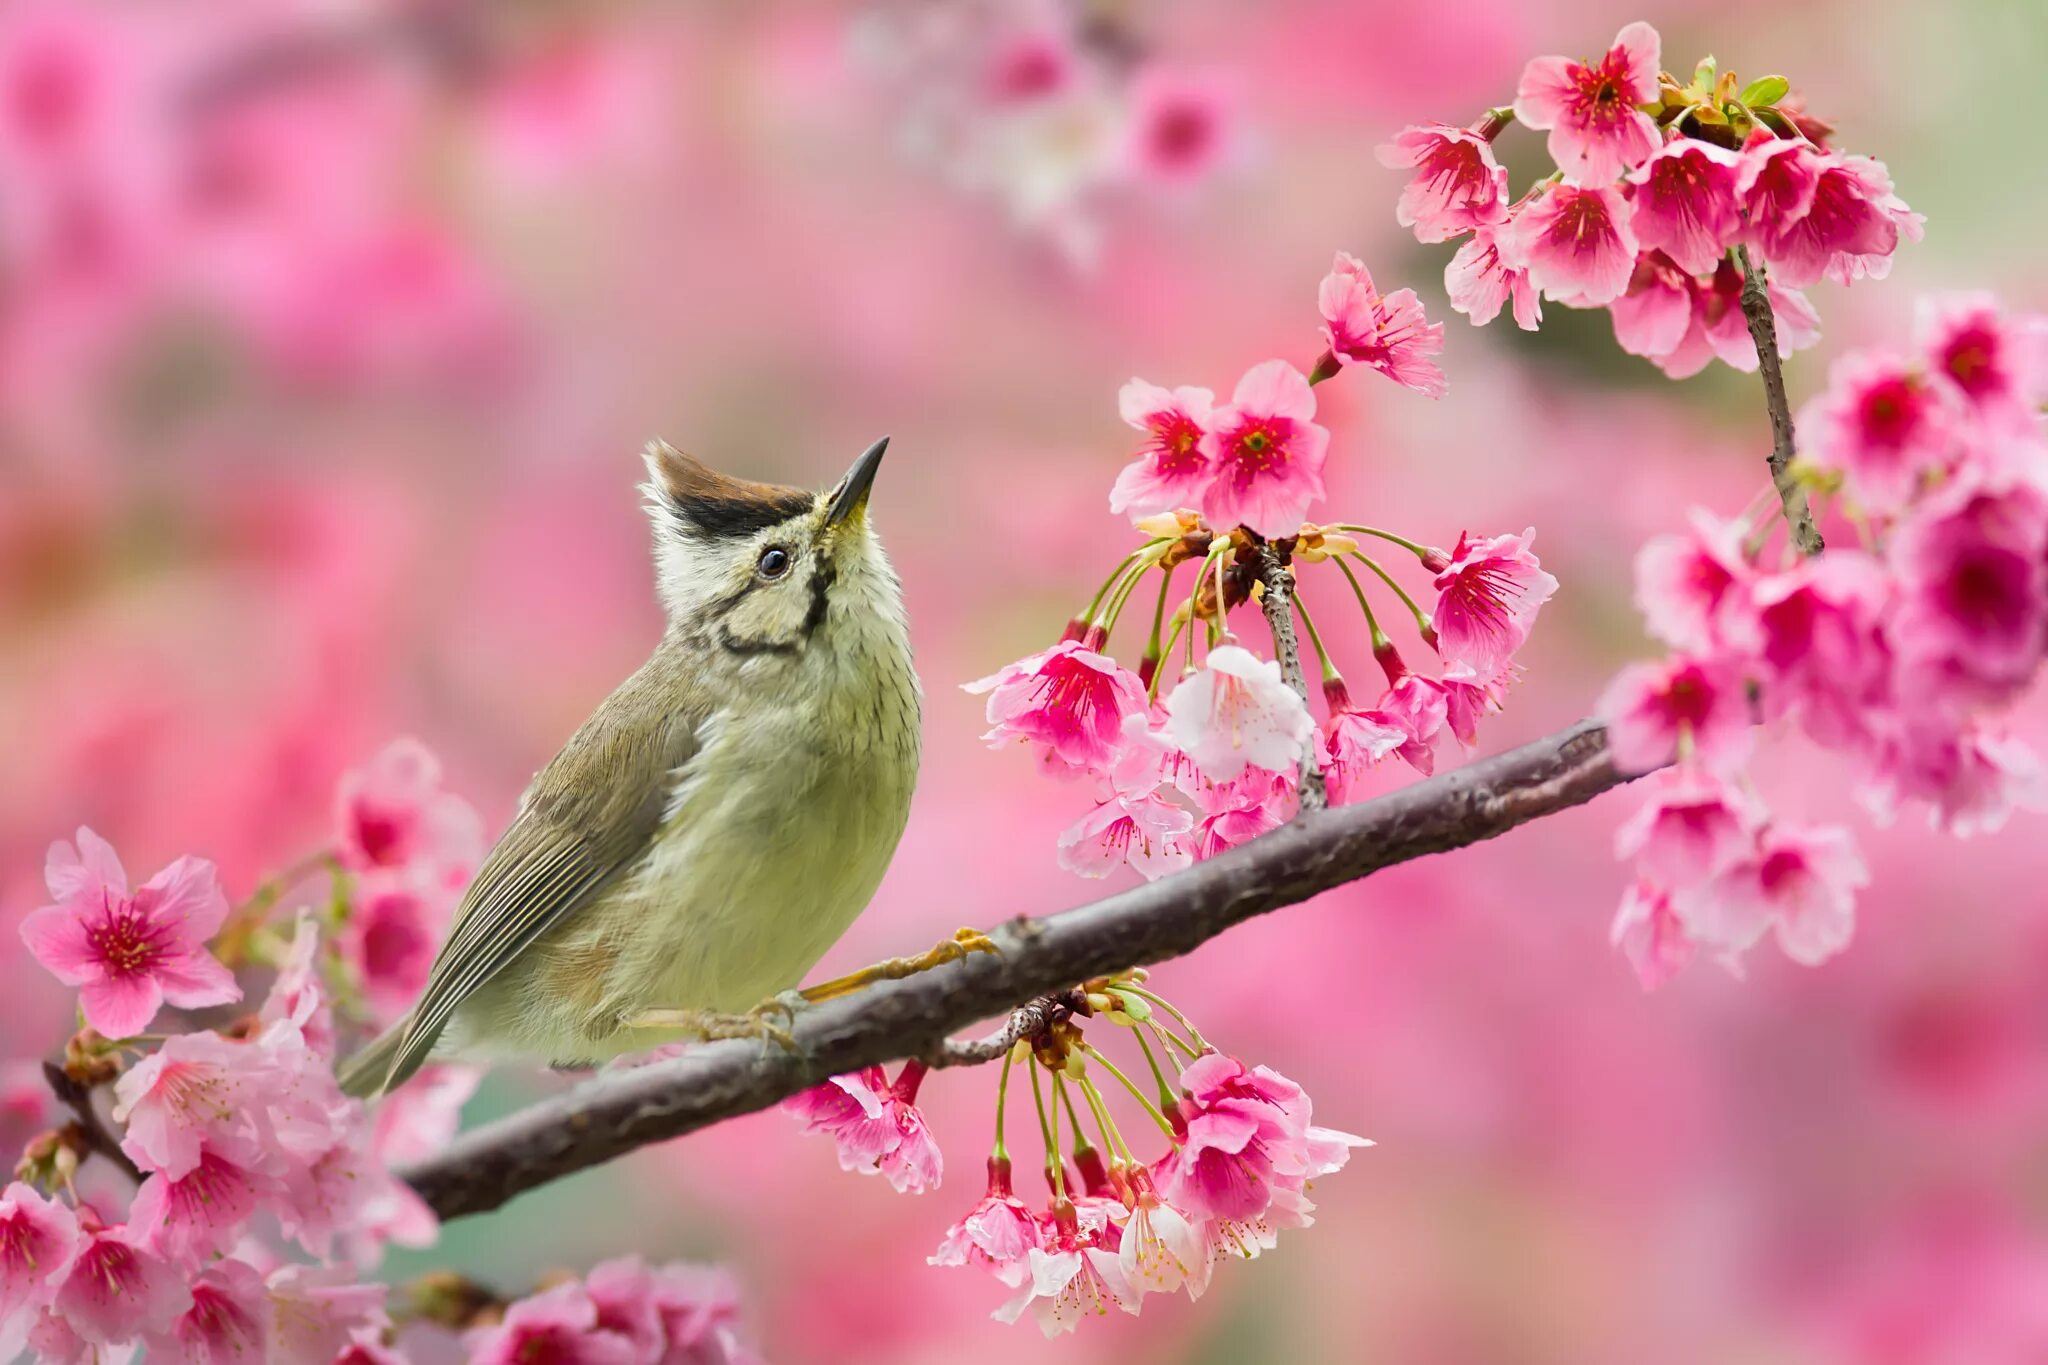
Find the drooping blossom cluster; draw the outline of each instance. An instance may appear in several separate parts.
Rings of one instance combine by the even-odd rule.
[[[1114,201],[1139,196],[1179,197],[1230,167],[1242,154],[1240,93],[1229,72],[1179,67],[1152,55],[1117,15],[1062,0],[981,0],[964,5],[886,4],[875,7],[855,30],[855,54],[896,106],[905,153],[966,193],[996,202],[1017,230],[1046,241],[1073,264],[1086,267],[1100,255],[1104,213]]]
[[[1793,727],[1862,767],[1855,789],[1877,818],[1921,807],[1937,827],[1963,837],[2000,828],[2013,809],[2048,809],[2048,780],[2035,753],[2006,730],[2000,716],[2034,683],[2048,649],[2048,452],[2039,411],[2048,394],[2048,320],[2008,314],[1987,294],[1924,299],[1911,348],[1859,352],[1836,362],[1827,387],[1800,412],[1798,477],[1826,504],[1838,504],[1859,543],[1837,534],[1821,555],[1781,563],[1766,552],[1777,512],[1726,519],[1696,511],[1688,528],[1646,544],[1636,563],[1636,596],[1650,630],[1675,651],[1663,661],[1630,666],[1613,681],[1600,706],[1617,764],[1629,772],[1676,765],[1651,779],[1651,796],[1617,834],[1617,852],[1638,870],[1613,932],[1648,985],[1663,981],[1701,947],[1731,963],[1768,933],[1794,961],[1815,964],[1846,946],[1866,870],[1848,830],[1775,817],[1743,776],[1757,736]]]
[[[1253,1067],[1208,1045],[1183,1012],[1147,987],[1145,973],[1139,971],[1084,983],[1036,1035],[1020,1038],[1003,1059],[997,1095],[995,1138],[982,1195],[948,1230],[928,1262],[937,1266],[973,1266],[991,1274],[1012,1295],[993,1315],[1011,1323],[1029,1310],[1048,1337],[1075,1330],[1084,1319],[1117,1309],[1136,1315],[1149,1294],[1202,1295],[1219,1263],[1258,1256],[1276,1245],[1279,1232],[1312,1224],[1311,1182],[1342,1168],[1365,1139],[1313,1124],[1311,1101],[1301,1087],[1266,1066]],[[843,1168],[874,1170],[877,1148],[899,1140],[930,1143],[912,1100],[925,1068],[910,1062],[908,1100],[901,1079],[885,1100],[880,1070],[836,1080],[792,1099],[785,1108],[835,1139]],[[1006,1135],[1008,1101],[1019,1065],[1027,1071],[1045,1155],[1046,1198],[1036,1205],[1017,1193]],[[1149,1084],[1141,1085],[1085,1035],[1089,1021],[1120,1027],[1138,1043]],[[1165,1152],[1147,1160],[1127,1141],[1111,1102],[1118,1094],[1165,1143]]]
[[[45,871],[50,903],[22,918],[21,935],[32,957],[77,992],[84,1024],[50,1074],[79,1116],[51,1127],[53,1108],[7,1070],[8,1132],[26,1131],[15,1180],[0,1193],[0,1360],[26,1349],[46,1361],[116,1360],[139,1345],[154,1360],[394,1363],[396,1327],[424,1312],[363,1279],[388,1245],[431,1246],[439,1231],[434,1213],[391,1170],[446,1145],[479,1076],[467,1067],[433,1066],[371,1111],[340,1093],[333,1070],[340,1034],[383,1018],[391,954],[365,946],[390,929],[387,899],[397,887],[445,908],[476,866],[480,826],[466,802],[440,788],[438,765],[416,742],[400,741],[341,781],[333,846],[230,907],[211,863],[186,856],[134,889],[114,849],[89,828],[51,847]],[[574,1360],[743,1362],[733,1330],[733,1291],[716,1274],[680,1266],[654,1272],[619,1260],[597,1268],[583,1286],[563,1286],[519,1303],[479,1305],[503,1317],[492,1325],[470,1312],[474,1360],[524,1360],[557,1329],[581,1333]],[[197,1015],[243,999],[233,968],[274,969],[259,1008],[239,1015]],[[291,895],[320,870],[329,876],[327,894],[303,905]],[[111,1145],[133,1181],[113,1175]]]
[[[1437,123],[1408,126],[1378,152],[1385,166],[1414,171],[1396,214],[1425,243],[1463,239],[1445,274],[1453,307],[1481,325],[1509,305],[1520,328],[1537,329],[1544,299],[1568,307],[1609,309],[1619,345],[1679,378],[1695,374],[1716,358],[1740,370],[1757,369],[1756,346],[1741,304],[1746,268],[1763,273],[1782,355],[1811,345],[1819,335],[1819,317],[1802,291],[1826,278],[1844,284],[1888,274],[1898,244],[1920,238],[1924,221],[1899,198],[1882,163],[1830,147],[1831,127],[1806,112],[1784,78],[1770,75],[1745,84],[1708,58],[1683,82],[1662,70],[1661,38],[1648,23],[1625,26],[1605,54],[1591,58],[1538,57],[1526,65],[1514,101],[1466,127]],[[1555,171],[1515,198],[1492,146],[1516,121],[1545,133]]]
[[[1443,394],[1441,324],[1429,324],[1412,289],[1382,293],[1361,261],[1341,252],[1317,291],[1324,351],[1307,375],[1280,358],[1254,365],[1222,404],[1207,388],[1129,381],[1119,396],[1120,413],[1142,442],[1110,490],[1111,511],[1129,517],[1144,543],[1126,556],[1058,642],[966,687],[986,695],[990,745],[1031,744],[1054,773],[1086,780],[1092,806],[1058,841],[1062,867],[1099,878],[1126,864],[1152,879],[1253,839],[1293,816],[1304,771],[1319,775],[1332,801],[1362,796],[1369,772],[1391,756],[1430,774],[1442,735],[1472,746],[1480,719],[1499,708],[1539,609],[1558,586],[1531,550],[1534,532],[1459,539],[1449,551],[1358,522],[1312,523],[1305,516],[1322,497],[1331,433],[1317,422],[1315,386],[1351,368],[1369,369],[1428,397]],[[1335,565],[1360,609],[1385,687],[1355,702],[1324,635],[1298,600],[1293,606],[1321,667],[1325,715],[1320,725],[1276,661],[1248,649],[1231,628],[1229,612],[1263,593],[1256,560],[1268,546],[1293,565]],[[1380,624],[1365,583],[1392,596],[1442,666],[1436,676],[1416,672]],[[1156,571],[1157,594],[1135,672],[1107,651],[1123,613]],[[1430,586],[1413,592],[1366,547],[1378,543],[1414,557]],[[1194,571],[1175,604],[1175,574],[1185,565]]]

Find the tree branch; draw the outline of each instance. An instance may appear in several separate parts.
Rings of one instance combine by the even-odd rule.
[[[1269,624],[1282,674],[1290,686],[1308,703],[1310,698],[1293,621],[1294,578],[1280,551],[1271,542],[1262,542],[1256,550],[1256,572],[1265,590],[1261,604]],[[1328,801],[1313,742],[1303,746],[1299,782],[1299,812],[1306,813],[1323,810]]]
[[[1790,466],[1796,452],[1793,420],[1785,387],[1774,315],[1762,266],[1753,262],[1743,245],[1734,250],[1745,280],[1739,300],[1757,353],[1772,428],[1773,446],[1768,465],[1794,545],[1802,556],[1818,555],[1825,545],[1812,517],[1807,495]]]
[[[74,1115],[74,1125],[87,1148],[105,1158],[139,1184],[144,1175],[122,1148],[119,1140],[100,1118],[94,1103],[92,1089],[72,1079],[61,1064],[44,1061],[43,1074],[53,1093]]]
[[[521,1193],[635,1149],[763,1108],[834,1075],[905,1057],[983,1060],[999,1055],[1019,1016],[990,1041],[949,1047],[948,1035],[973,1023],[1099,975],[1181,956],[1235,925],[1393,865],[1486,840],[1533,819],[1585,803],[1626,780],[1609,762],[1603,728],[1588,720],[1547,738],[1420,782],[1369,802],[1302,814],[1284,827],[1178,874],[1047,918],[1015,918],[990,931],[1002,954],[978,954],[909,979],[884,983],[801,1012],[792,1024],[795,1052],[745,1040],[706,1044],[679,1057],[601,1076],[457,1138],[437,1155],[401,1173],[444,1219],[488,1211]]]

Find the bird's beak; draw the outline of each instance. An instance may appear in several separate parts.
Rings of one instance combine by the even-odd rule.
[[[840,483],[826,516],[826,524],[835,525],[848,520],[865,509],[873,483],[889,443],[889,438],[885,436],[874,443],[857,460]]]

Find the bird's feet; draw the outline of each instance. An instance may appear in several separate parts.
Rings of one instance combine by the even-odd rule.
[[[963,928],[925,953],[909,957],[892,958],[856,972],[804,989],[797,993],[804,1002],[813,1004],[841,997],[878,981],[902,979],[946,963],[963,959],[975,951],[999,955],[1001,950],[987,934],[972,928]]]
[[[697,1041],[716,1041],[730,1039],[756,1039],[794,1053],[800,1050],[790,1028],[797,1008],[804,1002],[792,992],[783,992],[740,1015],[700,1009],[650,1009],[628,1018],[626,1027],[637,1030],[659,1030]]]

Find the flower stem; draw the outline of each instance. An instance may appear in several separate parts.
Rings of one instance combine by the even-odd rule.
[[[1173,567],[1161,568],[1162,579],[1146,646],[1142,658],[1153,661],[1155,681],[1158,660],[1162,658],[1161,637],[1173,575]]]
[[[1327,651],[1304,601],[1297,594],[1293,603],[1319,661],[1322,681],[1326,683],[1340,675],[1331,662]]]
[[[1418,631],[1427,640],[1433,640],[1435,634],[1432,617],[1423,610],[1395,578],[1376,560],[1358,551],[1356,557],[1371,570],[1392,590],[1408,609],[1416,623]]]
[[[1341,523],[1333,529],[1367,535],[1394,543],[1416,555],[1419,560],[1428,555],[1428,548],[1416,542],[1383,529],[1354,523]]]
[[[1137,1164],[1135,1156],[1125,1141],[1109,1110],[1104,1097],[1094,1084],[1084,1078],[1078,1083],[1102,1133],[1104,1141],[1112,1155],[1113,1160],[1120,1163]]]
[[[1336,562],[1351,586],[1369,627],[1371,646],[1376,654],[1391,642],[1381,629],[1362,587],[1351,568],[1341,557]]]
[[[1005,1162],[1009,1160],[1005,1137],[1005,1123],[1007,1092],[1017,1048],[1013,1046],[1005,1052],[999,1077],[995,1124],[995,1140],[992,1155],[993,1159]]]
[[[1052,1145],[1050,1159],[1054,1174],[1054,1187],[1056,1199],[1062,1201],[1067,1200],[1063,1152],[1059,1142],[1060,1108],[1064,1093],[1063,1076],[1055,1070],[1050,1083],[1054,1098],[1050,1110]]]
[[[1756,350],[1772,430],[1773,444],[1767,463],[1794,546],[1802,556],[1818,555],[1825,544],[1814,522],[1805,490],[1791,469],[1796,450],[1793,420],[1785,387],[1774,315],[1762,266],[1752,261],[1745,246],[1734,247],[1735,260],[1744,277],[1740,303]]]
[[[1141,1029],[1133,1031],[1159,1088],[1160,1106],[1163,1110],[1174,1102],[1173,1091],[1159,1062],[1152,1050]]]
[[[1049,1166],[1057,1164],[1059,1160],[1056,1122],[1049,1122],[1039,1075],[1039,1064],[1033,1059],[1029,1064],[1029,1069],[1035,1106]]]
[[[1080,1050],[1093,1061],[1101,1065],[1119,1081],[1164,1133],[1178,1145],[1178,1138],[1172,1126],[1162,1113],[1119,1068],[1091,1044],[1084,1042],[1080,1045]]]
[[[1186,1032],[1198,1050],[1193,1055],[1199,1055],[1199,1050],[1209,1047],[1199,1031],[1182,1011],[1161,996],[1144,987],[1133,984],[1125,985],[1120,983],[1119,988],[1127,991],[1166,1011]]]

